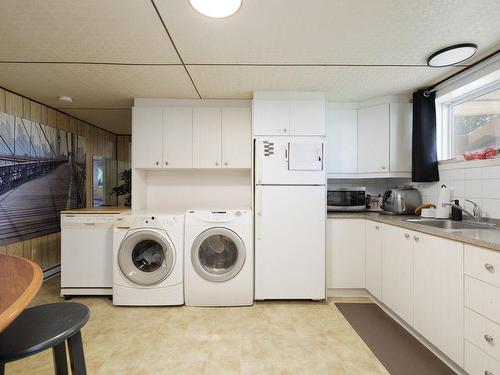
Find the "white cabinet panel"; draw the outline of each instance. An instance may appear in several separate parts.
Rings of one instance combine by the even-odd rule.
[[[253,135],[288,135],[290,126],[290,102],[287,100],[253,100]]]
[[[389,172],[389,146],[390,142],[389,131],[389,103],[377,106],[361,109],[358,112],[358,173],[378,173]]]
[[[162,154],[163,143],[162,139],[163,127],[163,108],[159,107],[134,107],[132,110],[132,168],[158,168],[162,167],[163,153]]]
[[[412,105],[409,103],[390,103],[390,172],[410,172],[412,169],[411,161],[412,139]]]
[[[382,224],[372,221],[366,220],[365,227],[365,277],[366,289],[379,300],[382,298],[382,246]]]
[[[326,157],[327,173],[357,173],[357,110],[329,110],[327,113],[327,153]]]
[[[459,365],[463,365],[463,281],[463,244],[437,237],[418,233],[414,233],[411,241],[414,245],[413,292],[413,327],[450,358]]]
[[[327,284],[328,288],[365,288],[365,243],[364,239],[365,223],[365,219],[328,219],[327,223]]]
[[[324,100],[292,100],[290,103],[290,135],[325,135],[325,104]]]
[[[499,252],[465,244],[465,260],[464,269],[466,274],[496,286],[500,288],[500,254]]]
[[[193,149],[192,145],[193,127],[192,107],[176,107],[170,106],[165,108],[164,113],[163,140],[163,152],[164,166],[167,168],[192,168],[193,164]]]
[[[411,240],[413,232],[392,226],[384,226],[382,236],[383,251],[382,252],[382,301],[393,311],[400,317],[412,326],[412,281],[413,277],[412,273],[413,245]]]
[[[494,286],[483,282],[469,276],[465,276],[465,306],[475,311],[493,321],[500,324],[500,288]]]
[[[466,371],[470,375],[491,375],[500,374],[500,363],[488,355],[466,340],[465,343],[465,362],[464,367]]]
[[[497,361],[500,360],[500,347],[498,344],[500,341],[500,325],[465,307],[465,338],[486,353],[494,357]]]
[[[193,107],[193,168],[220,168],[221,164],[221,108],[207,107]]]
[[[257,186],[255,192],[256,219],[255,224],[255,299],[325,299],[325,186]]]
[[[252,142],[251,135],[251,109],[248,107],[227,107],[222,109],[222,168],[251,168],[251,146]]]

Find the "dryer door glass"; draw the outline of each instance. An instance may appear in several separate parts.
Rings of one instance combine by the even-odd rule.
[[[121,270],[126,277],[131,281],[140,285],[154,285],[164,280],[171,273],[175,259],[175,255],[173,247],[167,238],[155,231],[149,230],[140,230],[127,235],[120,246],[118,257],[118,262]]]
[[[233,232],[225,228],[212,228],[200,234],[193,243],[191,258],[193,266],[197,273],[206,280],[213,281],[226,281],[233,278],[239,273],[243,266],[246,258],[245,247],[240,237]]]

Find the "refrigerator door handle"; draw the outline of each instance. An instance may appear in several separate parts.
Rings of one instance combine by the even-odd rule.
[[[256,233],[256,238],[257,240],[261,240],[262,236],[261,235],[261,222],[263,213],[262,210],[262,193],[257,190],[256,192],[257,198],[257,202],[256,200],[257,207],[256,212],[257,210],[256,225],[255,231]]]
[[[263,165],[263,161],[262,161],[264,149],[261,149],[261,142],[263,141],[259,141],[259,146],[258,144],[257,151],[257,167],[256,165],[257,173],[257,184],[261,184],[262,182],[262,178],[263,170],[262,172]]]

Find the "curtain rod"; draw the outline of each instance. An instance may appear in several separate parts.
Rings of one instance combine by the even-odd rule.
[[[437,90],[437,86],[438,86],[456,76],[461,74],[474,67],[482,63],[500,53],[500,50],[497,50],[492,53],[479,60],[476,62],[461,70],[441,80],[424,91],[423,95],[426,97],[429,97],[429,95]]]

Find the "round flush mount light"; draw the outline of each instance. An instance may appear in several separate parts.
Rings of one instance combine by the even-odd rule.
[[[59,101],[67,103],[72,103],[73,101],[72,97],[68,96],[59,96],[58,99]]]
[[[463,43],[444,48],[432,54],[427,60],[427,65],[431,67],[444,67],[454,65],[464,61],[472,57],[476,52],[478,48],[476,44],[470,43]]]
[[[190,5],[197,11],[202,14],[209,17],[214,18],[223,18],[228,17],[234,15],[240,8],[243,0],[189,0]]]

